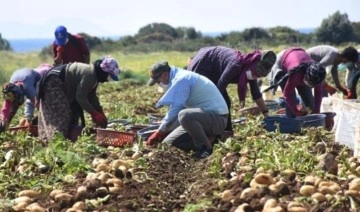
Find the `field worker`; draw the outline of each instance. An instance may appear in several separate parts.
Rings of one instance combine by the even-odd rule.
[[[73,62],[90,63],[90,52],[88,46],[85,41],[85,40],[82,36],[75,34],[74,35],[67,32],[67,29],[63,26],[58,26],[55,31],[55,39],[52,45],[52,50],[54,58],[54,65],[67,64]]]
[[[117,61],[113,58],[108,56],[101,59],[97,60],[92,64],[88,64],[76,62],[57,66],[52,69],[43,77],[39,83],[37,96],[40,102],[38,126],[39,136],[42,141],[47,142],[53,138],[55,132],[58,131],[68,138],[71,126],[78,122],[79,114],[77,114],[78,108],[74,107],[74,102],[91,115],[92,120],[97,127],[106,128],[107,124],[107,119],[103,111],[97,96],[96,91],[98,84],[113,80],[117,81],[120,70]]]
[[[354,67],[351,71],[350,70],[351,74],[349,74],[348,79],[346,82],[348,82],[347,85],[349,89],[349,92],[348,99],[357,99],[357,84],[359,80],[360,76],[360,49],[358,49],[359,58],[357,62],[354,66]]]
[[[188,70],[195,72],[204,76],[211,80],[217,86],[224,98],[228,106],[229,111],[231,111],[231,101],[226,89],[230,83],[237,83],[238,97],[240,101],[240,106],[242,109],[245,105],[245,101],[247,90],[247,84],[249,84],[252,97],[255,102],[262,112],[265,117],[268,116],[268,111],[261,94],[258,84],[258,78],[267,76],[276,60],[276,54],[272,51],[267,51],[261,52],[257,50],[247,54],[243,54],[235,49],[219,46],[209,47],[201,48],[194,57],[189,65]],[[229,112],[228,123],[227,121],[226,131],[232,135],[233,131],[232,126],[231,115]]]
[[[323,86],[326,75],[325,68],[318,63],[314,62],[303,48],[295,48],[295,47],[286,49],[278,53],[276,62],[270,74],[271,79],[270,82],[271,86],[263,91],[264,92],[268,91],[280,85],[286,105],[286,115],[292,118],[305,115],[308,113],[319,113],[322,99]],[[297,101],[296,90],[307,110],[298,110],[296,102]],[[314,87],[314,94],[313,96],[312,89]]]
[[[4,84],[2,89],[4,100],[1,112],[0,132],[2,132],[8,128],[11,121],[15,115],[21,105],[25,102],[25,118],[21,119],[20,126],[30,126],[32,122],[34,115],[35,104],[36,96],[36,85],[41,77],[41,73],[48,71],[52,66],[48,64],[41,64],[38,68],[34,69],[28,68],[24,68],[14,71],[11,77],[9,82]]]
[[[212,143],[216,136],[221,135],[226,127],[227,119],[229,111],[225,101],[218,89],[210,80],[203,76],[174,66],[170,67],[166,61],[154,64],[150,72],[151,77],[148,83],[151,86],[157,83],[166,90],[164,94],[157,103],[156,106],[159,108],[163,106],[169,106],[169,110],[163,119],[157,131],[152,134],[148,139],[146,145],[153,145],[164,138],[163,143],[167,143],[183,150],[188,151],[193,150],[195,158],[199,159],[207,157],[212,154]],[[172,131],[171,126],[178,121],[180,125]]]
[[[354,67],[354,65],[358,60],[359,56],[357,51],[354,47],[350,46],[344,49],[340,52],[338,49],[331,46],[325,45],[320,45],[309,48],[306,51],[314,61],[320,63],[323,67],[331,66],[331,70],[330,72],[334,83],[336,88],[343,93],[346,98],[351,98],[351,93],[349,93],[349,89],[344,86],[340,83],[338,72],[342,64],[349,67]],[[337,91],[326,83],[325,82],[324,88],[328,93],[332,94]]]

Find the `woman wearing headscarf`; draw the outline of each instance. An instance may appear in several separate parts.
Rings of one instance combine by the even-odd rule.
[[[308,113],[319,113],[321,104],[324,81],[326,74],[325,68],[321,65],[313,60],[302,48],[293,47],[284,50],[278,53],[276,62],[270,74],[270,82],[271,86],[263,91],[266,92],[280,85],[286,105],[286,115],[292,118],[305,115]],[[305,105],[308,111],[302,110],[298,110],[296,102],[296,89],[302,101]],[[312,89],[314,87],[314,94],[313,96]]]
[[[276,59],[276,54],[272,51],[264,51],[262,52],[257,50],[248,54],[244,54],[237,50],[221,46],[214,46],[210,47],[201,48],[193,58],[188,66],[188,70],[198,73],[208,78],[217,86],[224,98],[228,106],[229,111],[231,107],[231,101],[226,89],[229,84],[232,83],[237,84],[238,88],[238,95],[240,102],[240,106],[244,107],[247,89],[247,84],[249,84],[252,97],[255,102],[261,110],[265,117],[268,115],[268,111],[261,94],[257,81],[258,78],[267,76]],[[226,130],[233,134],[231,114],[229,113]]]
[[[22,122],[22,126],[30,126],[33,118],[35,106],[36,88],[36,83],[41,79],[41,74],[49,70],[53,66],[46,64],[41,64],[38,68],[34,69],[30,68],[25,68],[19,69],[13,72],[9,82],[4,84],[2,92],[4,97],[4,101],[1,112],[0,133],[7,129],[11,121],[15,115],[21,105],[25,102],[25,117]]]
[[[90,114],[93,122],[97,127],[106,128],[107,124],[107,119],[103,111],[96,93],[98,83],[103,83],[112,80],[117,81],[120,70],[117,61],[111,57],[105,57],[90,64],[76,62],[57,66],[50,70],[42,79],[39,84],[38,92],[38,96],[40,104],[39,113],[39,122],[38,127],[40,139],[47,142],[53,138],[55,132],[60,132],[68,139],[70,131],[72,125],[77,124],[79,117],[79,110],[78,106]]]

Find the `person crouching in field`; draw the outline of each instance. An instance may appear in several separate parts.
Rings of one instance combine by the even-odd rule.
[[[106,57],[97,60],[92,64],[88,64],[76,62],[57,66],[52,69],[43,77],[38,86],[39,110],[38,130],[39,136],[42,141],[47,142],[53,138],[55,132],[61,132],[67,139],[72,125],[76,125],[79,119],[78,106],[90,114],[93,122],[96,124],[96,127],[106,128],[107,124],[107,119],[103,111],[96,93],[98,83],[102,83],[107,82],[110,78],[117,81],[120,70],[117,61],[111,57]]]
[[[331,46],[325,45],[320,45],[309,48],[306,51],[314,61],[320,63],[323,67],[331,66],[331,75],[334,83],[337,89],[342,92],[344,96],[348,99],[353,98],[352,93],[349,89],[342,85],[340,81],[338,72],[339,70],[340,64],[345,64],[349,67],[354,67],[359,58],[358,52],[355,48],[351,46],[347,47],[341,51]],[[331,87],[326,83],[324,83],[324,89],[331,95],[336,92],[336,89]]]
[[[276,62],[270,74],[270,82],[271,86],[263,91],[263,93],[272,89],[276,89],[278,85],[280,85],[286,105],[286,115],[292,118],[305,115],[308,113],[319,113],[322,100],[324,80],[326,76],[325,68],[318,63],[313,61],[303,48],[288,48],[278,53]],[[298,110],[296,102],[296,89],[302,101],[305,105],[307,110]],[[314,88],[314,95],[313,97],[312,88]]]
[[[263,77],[267,76],[276,60],[276,54],[272,51],[264,51],[262,52],[257,50],[248,54],[244,54],[237,50],[220,46],[214,46],[210,47],[205,47],[200,49],[193,58],[187,70],[189,70],[202,75],[208,78],[217,86],[224,98],[228,106],[229,112],[231,109],[231,101],[226,89],[230,83],[236,83],[238,88],[238,95],[242,109],[245,105],[245,101],[247,90],[247,85],[249,82],[251,94],[253,99],[261,110],[264,116],[268,116],[268,111],[261,94],[258,84],[257,79]],[[229,114],[226,130],[232,135],[233,131],[232,127],[231,114]]]
[[[212,154],[212,144],[215,137],[222,134],[226,126],[229,111],[225,101],[215,84],[205,77],[196,73],[185,70],[174,66],[170,67],[166,61],[154,64],[150,72],[151,77],[148,83],[151,86],[157,83],[165,90],[164,94],[156,104],[156,107],[169,106],[169,109],[157,131],[152,134],[148,139],[146,145],[153,145],[164,138],[163,143],[167,143],[183,150],[188,151],[192,150],[195,151],[194,157],[198,159],[205,158]],[[170,129],[177,120],[180,125],[169,134],[172,129]]]
[[[25,102],[25,118],[20,122],[20,126],[30,126],[33,118],[35,107],[36,88],[36,84],[40,79],[42,74],[50,69],[53,66],[46,64],[41,64],[37,69],[25,68],[19,69],[13,72],[9,82],[4,84],[2,89],[4,100],[1,112],[0,132],[5,131],[9,126],[11,121],[15,115],[21,105]]]

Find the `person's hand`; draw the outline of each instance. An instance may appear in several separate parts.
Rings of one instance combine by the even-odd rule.
[[[57,54],[56,52],[56,57],[54,58],[54,62],[56,65],[64,63],[63,62],[62,58],[63,56],[64,48],[61,46],[57,46],[56,50]]]
[[[355,99],[355,96],[352,91],[349,90],[348,92],[348,96],[347,94],[346,99]]]
[[[333,87],[326,83],[323,85],[324,90],[325,90],[331,95],[332,95],[337,92],[336,88]]]
[[[344,88],[346,87],[340,86],[337,88],[342,92],[344,96],[348,96],[348,89]]]
[[[295,115],[298,117],[302,116],[306,116],[307,115],[307,111],[301,111],[297,110]]]
[[[93,122],[98,126],[96,127],[106,128],[107,126],[107,119],[104,113],[102,112],[96,111],[90,114]]]
[[[168,134],[162,131],[158,130],[154,132],[148,139],[146,143],[146,145],[150,146],[154,145],[159,142],[163,140],[166,136]]]

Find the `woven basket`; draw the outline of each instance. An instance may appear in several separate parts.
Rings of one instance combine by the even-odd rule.
[[[119,131],[102,129],[97,129],[97,133],[96,138],[97,143],[102,146],[109,146],[120,147],[131,144],[134,142],[136,138],[136,134],[127,132],[123,132]]]
[[[17,127],[11,127],[7,130],[12,133],[23,132],[27,131],[31,136],[37,137],[38,135],[38,129],[37,125],[33,125],[30,127],[25,126]]]

